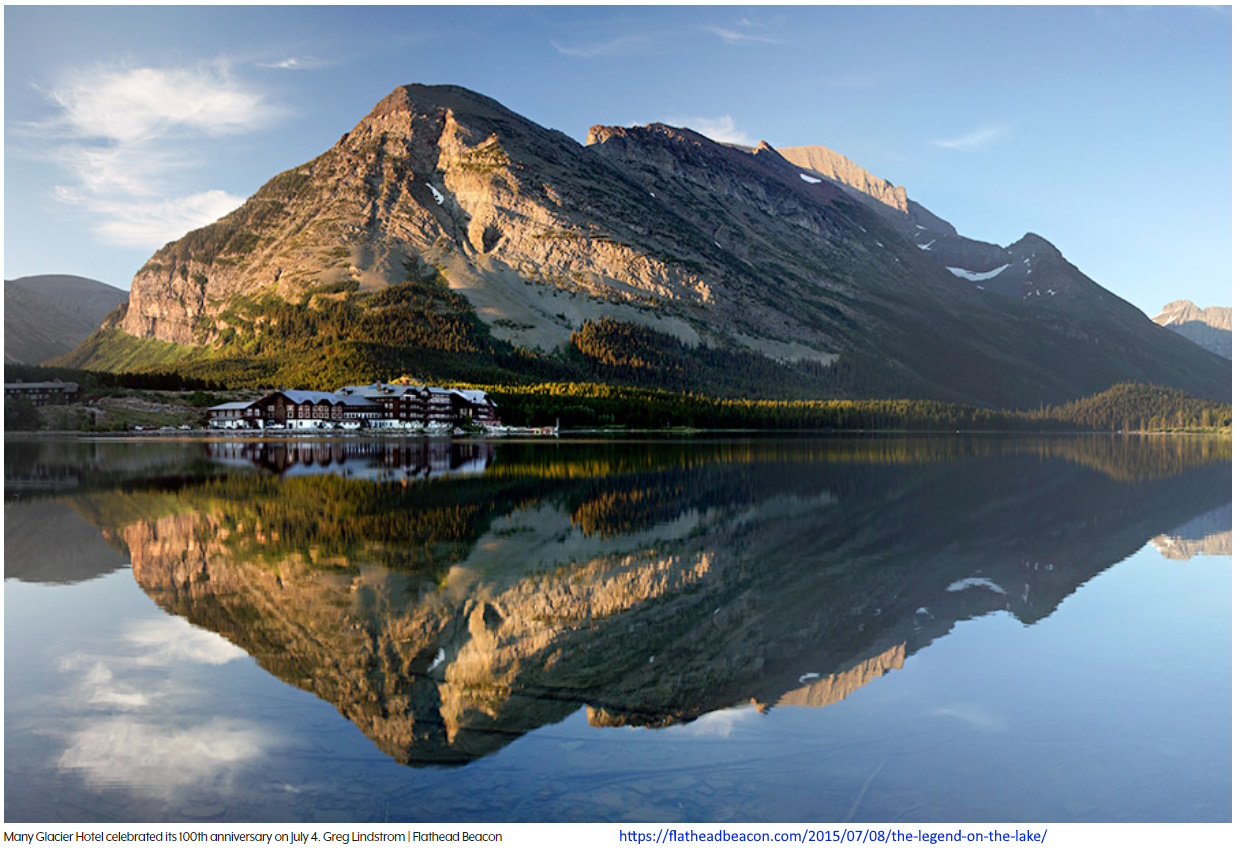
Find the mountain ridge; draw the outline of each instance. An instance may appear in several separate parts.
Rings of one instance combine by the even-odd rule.
[[[765,143],[749,150],[715,143],[695,132],[661,125],[591,128],[586,147],[459,86],[398,87],[325,153],[270,180],[237,211],[158,250],[135,277],[127,312],[64,363],[88,367],[119,347],[140,363],[151,340],[178,346],[158,353],[198,370],[225,359],[274,375],[278,356],[351,358],[380,377],[384,368],[425,368],[425,353],[446,373],[460,353],[503,366],[514,380],[536,365],[563,374],[605,375],[611,359],[628,359],[633,332],[653,348],[682,345],[687,357],[722,359],[728,372],[758,374],[774,367],[782,393],[794,396],[916,396],[1010,407],[1068,400],[1128,380],[1161,383],[1206,396],[1229,395],[1229,373],[1087,278],[1046,241],[1031,235],[1005,248],[964,239],[943,221],[894,190],[894,207],[794,161]],[[380,319],[430,320],[447,308],[469,327],[467,344],[409,336],[407,342],[356,327],[375,317],[375,297],[390,306]],[[843,156],[828,161],[812,160],[859,184],[890,192]],[[310,320],[315,341],[279,342],[302,319]],[[674,374],[648,366],[635,379],[660,384]],[[594,343],[588,353],[577,346],[579,334],[590,326]]]

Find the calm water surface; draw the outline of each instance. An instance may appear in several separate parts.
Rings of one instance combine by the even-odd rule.
[[[5,464],[5,810],[7,821],[1228,821],[1232,818],[1231,452],[1228,440],[961,438],[510,443],[427,441],[6,441]]]

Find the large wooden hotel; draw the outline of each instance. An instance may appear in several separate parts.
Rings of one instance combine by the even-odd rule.
[[[380,429],[446,431],[469,424],[492,428],[501,426],[496,404],[484,391],[440,388],[403,382],[391,383],[376,382],[368,385],[343,387],[335,392],[278,389],[256,400],[221,404],[208,410],[208,427],[216,429],[286,429],[290,430],[357,429]]]

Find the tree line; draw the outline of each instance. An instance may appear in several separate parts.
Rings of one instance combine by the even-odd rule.
[[[638,429],[685,428],[719,429],[969,431],[1085,431],[1174,432],[1229,431],[1232,427],[1231,405],[1192,397],[1178,390],[1138,384],[1120,384],[1102,393],[1062,405],[1031,410],[997,410],[941,401],[908,399],[761,400],[739,399],[590,383],[549,383],[530,386],[486,386],[487,391],[495,398],[505,423],[518,426],[544,425],[556,419],[564,427],[624,426]]]

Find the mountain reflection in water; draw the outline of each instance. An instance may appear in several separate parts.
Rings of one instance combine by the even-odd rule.
[[[186,445],[180,473],[162,479],[143,464],[124,485],[81,464],[66,502],[130,555],[135,579],[160,608],[228,638],[272,674],[335,705],[387,755],[406,765],[465,764],[586,706],[590,725],[666,726],[744,702],[763,709],[831,704],[889,672],[963,620],[1001,609],[1027,624],[1049,615],[1079,586],[1148,543],[1201,515],[1229,515],[1231,451],[1227,440],[1063,439],[870,439],[546,444],[426,441],[224,442]],[[50,464],[34,465],[43,478],[57,477]],[[21,482],[6,467],[6,494]]]

